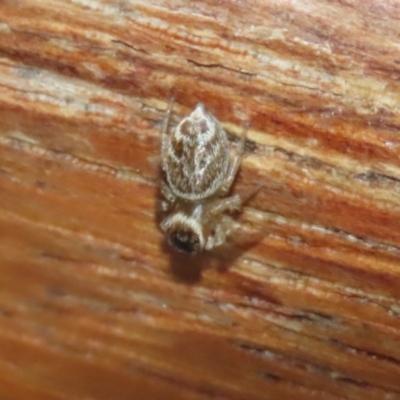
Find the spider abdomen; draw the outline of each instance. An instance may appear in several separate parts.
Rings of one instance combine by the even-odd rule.
[[[198,104],[193,112],[182,120],[170,137],[166,147],[166,152],[163,161],[163,167],[169,187],[176,196],[188,200],[197,200],[209,197],[216,193],[223,183],[225,178],[229,163],[229,144],[225,132],[220,124],[213,115],[207,112],[202,104]]]

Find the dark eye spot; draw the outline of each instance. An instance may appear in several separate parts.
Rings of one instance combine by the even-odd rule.
[[[179,230],[177,231],[172,231],[169,236],[169,239],[172,245],[178,250],[185,253],[190,254],[198,253],[201,251],[200,246],[200,241],[198,236],[194,232]]]
[[[209,127],[206,120],[204,118],[199,124],[199,128],[200,134],[206,134],[208,132],[209,128]]]
[[[177,158],[182,158],[183,152],[183,140],[181,139],[177,139],[174,137],[171,142],[171,145],[175,154]]]
[[[191,133],[191,129],[192,127],[189,121],[186,120],[181,124],[180,129],[181,134],[185,136],[189,136]]]

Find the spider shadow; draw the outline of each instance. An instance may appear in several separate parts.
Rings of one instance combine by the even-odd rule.
[[[162,243],[162,251],[169,256],[169,264],[170,270],[174,278],[178,281],[189,284],[193,284],[198,282],[201,280],[203,271],[210,269],[214,269],[220,272],[226,272],[235,262],[239,258],[249,249],[247,248],[237,247],[234,243],[228,243],[212,251],[194,255],[186,254],[176,250],[164,239]]]

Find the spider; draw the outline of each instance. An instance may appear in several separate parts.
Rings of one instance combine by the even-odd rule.
[[[229,143],[226,133],[221,124],[213,114],[207,111],[202,103],[197,104],[193,111],[187,116],[182,119],[171,135],[168,130],[173,102],[171,99],[167,112],[162,131],[161,162],[162,171],[161,192],[164,198],[161,209],[168,214],[161,223],[161,229],[166,235],[170,244],[179,251],[190,254],[196,254],[213,249],[224,244],[228,236],[232,234],[234,220],[226,214],[241,209],[242,204],[252,195],[241,196],[237,194],[227,197],[236,176],[242,160],[247,129],[244,129],[239,143],[235,148]]]

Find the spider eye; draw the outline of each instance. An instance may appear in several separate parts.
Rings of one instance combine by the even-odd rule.
[[[169,236],[169,239],[172,245],[178,250],[185,253],[189,254],[193,254],[201,252],[200,240],[198,236],[195,232],[191,231],[183,230],[178,230],[176,231],[172,231]]]

